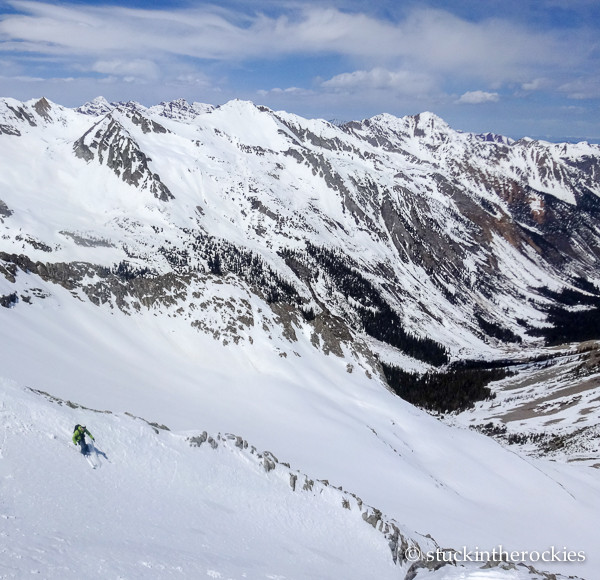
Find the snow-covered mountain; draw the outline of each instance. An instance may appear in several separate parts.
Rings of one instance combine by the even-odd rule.
[[[599,369],[594,343],[578,350],[574,343],[597,338],[600,268],[600,147],[583,143],[569,145],[456,132],[432,113],[402,118],[385,115],[337,126],[235,100],[218,107],[180,100],[151,107],[96,99],[73,111],[44,99],[23,103],[0,98],[0,293],[3,436],[0,484],[15,500],[6,507],[0,530],[9,539],[14,577],[35,566],[47,577],[74,578],[81,569],[102,576],[103,549],[114,558],[116,548],[85,539],[87,558],[69,568],[52,568],[68,554],[56,542],[76,543],[67,530],[98,514],[118,491],[116,481],[129,482],[116,511],[123,514],[122,537],[101,517],[119,543],[145,522],[180,515],[117,553],[125,568],[106,568],[110,574],[144,578],[141,553],[164,550],[162,577],[212,577],[367,578],[355,561],[376,558],[372,577],[456,578],[460,577],[521,578],[522,568],[435,568],[423,558],[417,571],[405,557],[407,546],[492,549],[500,545],[523,552],[556,549],[586,553],[585,562],[527,561],[536,568],[593,579],[600,569],[595,553],[598,450],[591,435],[598,432]],[[441,421],[395,396],[417,377],[453,376],[468,358],[510,369],[492,385],[497,396]],[[36,545],[44,556],[22,539],[37,529],[17,490],[42,498],[45,472],[57,461],[67,481],[75,469],[79,497],[91,486],[106,486],[95,507],[84,500],[54,528],[44,526]],[[86,421],[108,459],[96,472],[66,452],[73,422]],[[215,454],[204,452],[198,465],[189,441],[202,433],[236,433],[262,452],[251,453],[225,436]],[[191,545],[197,519],[217,525],[219,513],[231,514],[232,522],[216,534],[203,528],[202,555],[177,554],[175,545]],[[293,477],[331,482],[302,497],[280,481]],[[248,552],[243,558],[226,544],[238,525]],[[170,428],[156,433],[124,412]],[[176,497],[156,511],[150,507],[181,485]],[[554,453],[563,442],[558,464],[531,455]],[[49,489],[64,507],[58,476]],[[350,502],[359,518],[332,507]],[[33,465],[40,465],[40,476],[23,482]],[[274,470],[263,469],[270,455],[280,457]],[[242,501],[259,503],[243,516]],[[266,491],[277,517],[266,513]],[[289,533],[295,541],[274,540]]]

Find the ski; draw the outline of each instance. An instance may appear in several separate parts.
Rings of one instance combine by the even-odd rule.
[[[99,468],[101,465],[101,463],[98,451],[93,442],[89,446],[93,454],[93,460],[96,467],[94,468]]]
[[[95,469],[99,467],[99,460],[97,451],[93,443],[88,443],[88,453],[84,455],[84,456],[92,468]]]
[[[92,469],[96,469],[96,466],[91,458],[90,454],[83,455]]]

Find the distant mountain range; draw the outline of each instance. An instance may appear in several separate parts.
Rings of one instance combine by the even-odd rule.
[[[273,304],[284,305],[292,314],[335,324],[350,343],[365,335],[390,345],[419,360],[436,364],[463,357],[491,356],[508,345],[528,346],[596,337],[589,316],[570,312],[576,304],[596,304],[599,275],[600,147],[586,144],[552,144],[525,139],[516,142],[494,134],[475,135],[456,132],[431,112],[401,119],[385,115],[337,126],[235,101],[216,107],[180,100],[147,108],[135,103],[109,103],[100,97],[73,111],[44,100],[22,103],[3,98],[0,105],[3,140],[24,150],[44,149],[35,159],[36,175],[64,174],[64,183],[55,183],[51,202],[77,214],[72,219],[35,204],[46,223],[39,231],[30,221],[24,232],[22,220],[32,182],[20,183],[18,178],[31,177],[30,159],[3,157],[12,169],[2,177],[2,218],[8,229],[3,241],[4,254],[22,254],[50,269],[59,261],[67,271],[84,259],[97,274],[96,284],[82,287],[91,300],[115,302],[124,309],[136,302],[136,287],[142,280],[155,286],[159,303],[169,284],[183,276],[232,274]],[[121,195],[138,202],[104,220],[106,188],[116,199]],[[80,191],[75,207],[67,207],[73,187]],[[68,274],[74,286],[86,278],[74,272]],[[121,293],[132,299],[126,306]]]

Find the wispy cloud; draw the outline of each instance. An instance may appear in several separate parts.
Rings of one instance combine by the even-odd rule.
[[[400,5],[392,1],[370,6],[355,0],[334,0],[326,7],[314,0],[264,0],[254,3],[226,0],[216,4],[190,2],[175,8],[165,0],[152,3],[153,9],[78,2],[73,4],[22,0],[8,0],[11,11],[0,16],[0,57],[7,65],[3,68],[4,86],[24,87],[24,78],[47,79],[76,79],[81,91],[104,83],[142,101],[178,90],[203,91],[207,98],[218,94],[248,98],[255,94],[291,109],[296,105],[317,113],[322,106],[388,110],[438,106],[463,111],[476,108],[461,105],[496,102],[506,107],[535,98],[574,99],[599,99],[600,57],[597,39],[599,31],[591,18],[583,19],[592,9],[592,2],[585,2],[585,11],[571,22],[586,21],[576,29],[563,27],[552,15],[552,10],[573,10],[573,4],[562,0],[541,0],[539,10],[512,0],[503,12],[495,2],[495,12],[486,17],[483,5],[467,0],[446,4],[446,9],[435,9],[416,1]],[[544,8],[544,26],[526,19]]]
[[[121,77],[132,80],[141,81],[150,81],[159,78],[159,68],[153,61],[146,59],[137,59],[127,60],[118,58],[114,58],[109,60],[101,60],[94,62],[91,66],[91,70],[108,75]]]
[[[310,96],[314,95],[314,91],[298,87],[289,87],[284,89],[277,87],[269,89],[259,89],[256,93],[262,96],[273,95],[295,95]]]
[[[578,100],[595,99],[600,99],[600,78],[596,76],[587,76],[585,77],[575,79],[564,84],[559,87],[559,91],[565,93],[569,98]]]
[[[565,40],[556,35],[539,32],[501,20],[470,22],[440,10],[414,10],[401,22],[389,22],[359,13],[346,13],[336,9],[325,9],[313,5],[275,17],[258,14],[242,15],[238,12],[208,5],[202,7],[173,10],[136,9],[107,6],[58,5],[24,0],[14,0],[8,3],[20,13],[5,15],[0,24],[0,34],[5,52],[13,50],[82,59],[121,54],[144,58],[151,53],[159,60],[168,55],[213,60],[280,58],[286,55],[332,53],[364,62],[403,62],[433,70],[472,75],[499,81],[531,78],[530,69],[548,66],[559,68],[569,66],[577,57],[577,43],[568,40],[571,50],[565,50]]]
[[[521,89],[525,91],[537,91],[541,90],[546,89],[552,86],[552,81],[546,78],[537,78],[530,81],[525,82],[521,84]]]

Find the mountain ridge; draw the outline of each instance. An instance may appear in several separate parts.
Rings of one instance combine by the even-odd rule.
[[[307,334],[315,348],[341,356],[352,351],[350,364],[384,379],[386,363],[421,373],[464,359],[523,360],[541,355],[545,346],[597,338],[593,327],[600,318],[597,217],[600,213],[600,146],[555,144],[457,132],[432,112],[399,119],[387,114],[338,126],[237,100],[215,107],[179,100],[149,108],[133,102],[108,103],[100,97],[73,111],[41,99],[25,103],[3,98],[2,126],[7,147],[16,138],[26,143],[21,157],[7,150],[6,159],[14,159],[4,176],[0,218],[5,228],[1,252],[5,279],[12,284],[19,272],[38,272],[46,281],[66,285],[75,296],[130,312],[155,311],[182,317],[197,330],[229,344],[254,340],[251,328],[280,324],[291,349],[299,334]],[[20,294],[8,285],[1,303],[12,306],[40,299],[34,283]],[[29,184],[21,179],[27,157],[33,153],[40,170]],[[267,308],[249,307],[248,297],[257,294]],[[48,175],[53,182],[53,196],[41,196]],[[217,297],[224,287],[236,298]],[[211,300],[201,298],[210,288]]]
[[[101,119],[73,139],[73,152],[89,166],[105,163],[123,182],[164,202],[176,199],[181,190],[189,217],[178,216],[176,226],[182,233],[192,214],[198,230],[243,245],[248,245],[294,283],[300,296],[313,293],[281,259],[280,252],[296,252],[295,263],[311,261],[300,239],[343,248],[346,257],[377,274],[377,292],[383,291],[388,281],[411,303],[407,309],[388,294],[386,301],[420,337],[441,332],[439,317],[451,318],[456,300],[482,304],[468,313],[472,336],[494,342],[490,329],[511,322],[499,335],[534,344],[519,325],[517,313],[526,301],[547,302],[540,292],[547,285],[550,289],[573,288],[573,280],[593,274],[599,280],[596,268],[599,256],[594,219],[600,211],[600,147],[481,140],[480,136],[456,132],[432,112],[400,119],[385,115],[336,127],[324,121],[305,121],[295,116],[236,100],[216,108],[197,106],[203,111],[182,122],[164,112],[191,108],[182,100],[150,109],[135,103],[109,103],[100,98],[74,111],[41,100],[22,104],[5,99],[3,117],[11,131],[30,130],[39,123],[53,132],[68,124],[65,115],[92,108]],[[486,304],[491,296],[490,279],[507,294],[501,300],[513,303],[501,321]],[[414,295],[425,293],[444,306],[438,314],[430,313]],[[530,272],[525,278],[521,271],[498,279],[499,269],[510,269],[516,257]],[[526,324],[541,327],[544,314],[538,309]],[[183,154],[176,158],[159,139],[160,134]],[[193,211],[190,193],[196,191],[203,196]],[[338,301],[337,307],[349,315],[353,308]],[[173,249],[183,262],[187,248]],[[274,232],[273,240],[264,240],[266,230]],[[8,211],[14,212],[7,200],[1,200]],[[156,120],[175,124],[171,130]],[[121,257],[127,261],[134,257],[126,252]],[[151,210],[166,215],[165,207]],[[218,153],[211,163],[211,147]],[[507,164],[510,151],[518,152]],[[87,124],[79,117],[77,127]]]

